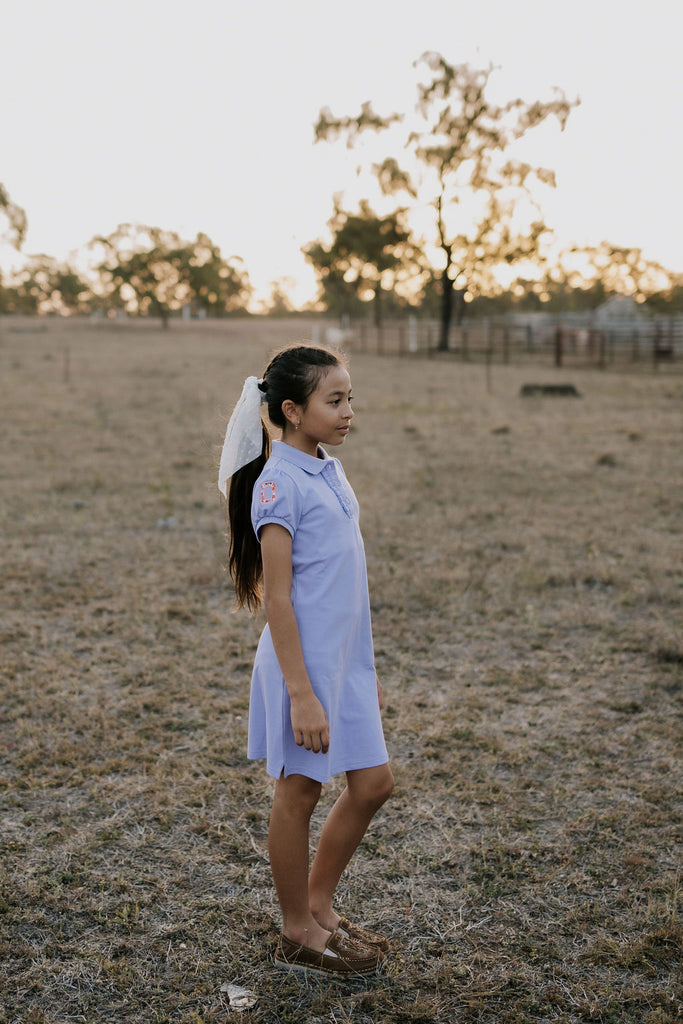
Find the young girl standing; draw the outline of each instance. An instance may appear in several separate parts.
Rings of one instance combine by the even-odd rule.
[[[382,964],[388,943],[385,937],[353,924],[333,907],[334,894],[341,876],[375,814],[394,787],[381,725],[382,690],[375,674],[364,549],[358,523],[358,505],[340,464],[320,446],[340,447],[348,433],[353,415],[350,373],[339,355],[322,348],[298,344],[275,354],[260,381],[248,377],[227,429],[218,483],[224,495],[229,481],[230,568],[238,604],[255,610],[264,599],[267,622],[258,645],[251,684],[248,757],[265,760],[268,773],[276,780],[269,832],[270,864],[282,915],[282,930],[274,960],[279,967],[340,975],[373,973]],[[323,784],[338,773],[346,773],[346,786],[325,820],[316,853],[309,871],[309,827]],[[282,431],[281,439],[272,443],[259,411],[265,401],[270,421]]]

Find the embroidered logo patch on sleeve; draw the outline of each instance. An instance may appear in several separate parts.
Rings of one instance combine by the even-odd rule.
[[[260,486],[260,504],[268,504],[275,500],[276,494],[276,486],[275,482],[269,481],[265,481]]]

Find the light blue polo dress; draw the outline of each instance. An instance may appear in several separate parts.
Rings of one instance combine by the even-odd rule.
[[[292,600],[299,630],[305,663],[313,689],[326,711],[330,728],[330,745],[327,753],[314,753],[296,745],[291,725],[289,697],[267,624],[259,640],[252,677],[249,716],[248,758],[265,760],[270,776],[301,774],[325,784],[336,773],[385,764],[388,760],[378,703],[364,547],[359,527],[359,506],[339,461],[318,448],[319,457],[310,456],[283,442],[274,441],[272,453],[253,489],[252,522],[257,535],[265,524],[276,523],[286,528],[292,536]]]

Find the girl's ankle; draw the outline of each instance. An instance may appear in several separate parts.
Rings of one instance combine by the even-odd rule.
[[[313,926],[305,927],[293,925],[289,925],[282,931],[289,940],[299,945],[322,952],[331,934],[332,930],[328,929],[316,922],[315,921]]]
[[[331,933],[337,929],[340,919],[339,915],[333,910],[317,911],[311,910],[312,915],[318,924]]]

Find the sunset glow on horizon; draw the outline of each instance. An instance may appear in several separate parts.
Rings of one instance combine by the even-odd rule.
[[[344,192],[344,209],[354,209],[369,193],[365,177],[355,174],[362,155],[339,144],[313,143],[313,127],[322,106],[338,114],[356,114],[367,99],[379,113],[410,112],[416,98],[414,62],[427,50],[441,52],[448,62],[497,67],[489,86],[496,99],[549,100],[555,87],[582,103],[571,113],[564,133],[551,123],[531,132],[523,147],[524,159],[556,172],[557,188],[540,188],[542,211],[559,247],[601,244],[640,248],[646,258],[683,273],[683,208],[679,198],[680,150],[678,104],[683,82],[672,4],[655,0],[646,11],[632,0],[572,3],[571,9],[542,0],[490,0],[471,7],[444,0],[425,0],[418,13],[406,2],[347,3],[343,22],[331,4],[301,0],[285,5],[269,0],[248,9],[223,0],[200,0],[190,15],[179,0],[91,4],[90,0],[26,0],[3,13],[7,51],[0,66],[0,109],[4,128],[0,180],[28,216],[28,234],[21,252],[0,248],[0,268],[18,267],[29,254],[42,253],[62,259],[125,222],[158,226],[191,239],[202,231],[220,246],[223,256],[243,259],[259,306],[279,280],[297,306],[314,298],[317,282],[300,249],[325,234],[336,193]],[[423,210],[424,234],[429,242],[429,210]]]

